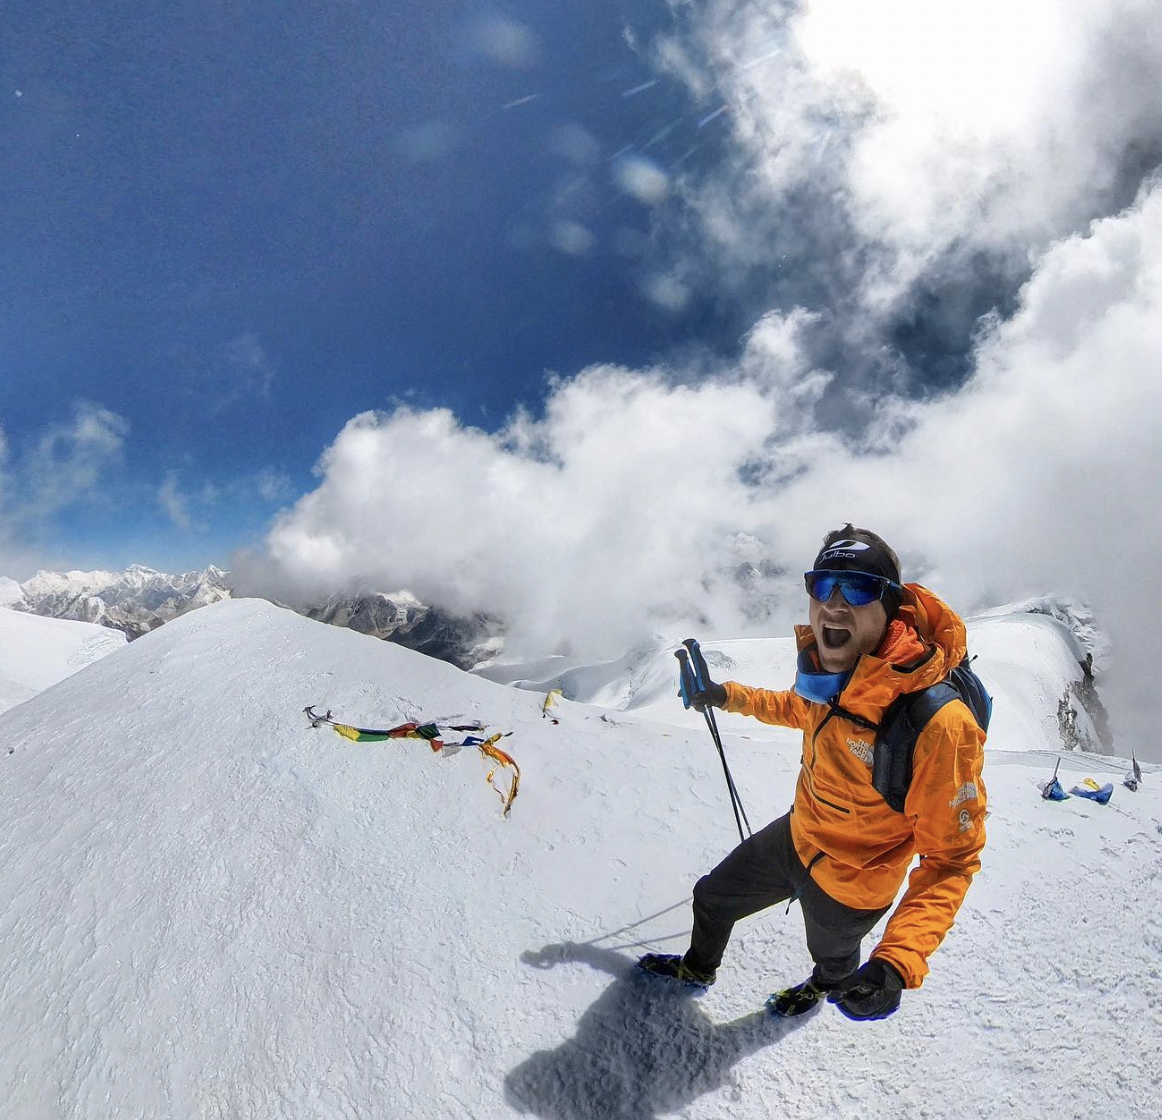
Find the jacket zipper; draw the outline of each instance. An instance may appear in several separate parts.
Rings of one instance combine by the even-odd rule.
[[[845,814],[850,814],[851,812],[850,808],[845,808],[827,800],[813,790],[816,800]]]
[[[842,710],[835,706],[830,706],[827,714],[817,727],[812,736],[812,763],[810,768],[812,793],[817,800],[826,805],[845,814],[850,815],[851,810],[827,800],[817,793],[814,787],[813,780],[813,774],[817,760],[817,740],[820,733],[826,724],[833,716],[840,714]],[[851,714],[841,713],[847,715],[849,719]]]
[[[810,769],[813,773],[817,762],[817,740],[820,733],[826,724],[835,714],[835,708],[829,708],[828,713],[816,728],[812,736],[812,761]]]

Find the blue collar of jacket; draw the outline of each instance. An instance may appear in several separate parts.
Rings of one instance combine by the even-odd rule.
[[[797,672],[794,685],[794,692],[805,700],[822,704],[829,704],[839,695],[851,676],[851,670],[840,673],[819,672],[815,667],[809,650],[801,650],[798,656]]]

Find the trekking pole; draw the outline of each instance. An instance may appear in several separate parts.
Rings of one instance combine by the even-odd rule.
[[[724,750],[718,730],[713,708],[708,706],[703,713],[705,717],[718,751],[722,759],[729,789],[747,827],[748,834],[751,830],[740,797],[726,762]],[[707,688],[710,677],[708,667],[697,640],[688,638],[684,644],[689,651],[694,673],[695,683],[699,689]]]
[[[691,699],[695,692],[704,689],[710,675],[697,640],[690,638],[675,653],[680,665],[680,695],[687,710],[692,706]],[[713,711],[708,706],[703,713],[721,761],[741,842],[746,838],[743,833],[743,824],[745,821],[747,835],[751,835],[751,828],[729,768]]]

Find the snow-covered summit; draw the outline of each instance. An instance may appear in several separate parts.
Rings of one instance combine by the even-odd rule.
[[[1100,673],[1105,669],[1109,659],[1110,645],[1108,637],[1099,624],[1091,608],[1081,601],[1061,596],[1038,596],[1017,602],[996,607],[971,616],[967,621],[971,633],[974,623],[982,623],[990,620],[1027,614],[1040,615],[1055,619],[1069,636],[1078,662],[1085,663],[1088,657],[1093,672]]]
[[[816,1119],[872,1115],[950,1120],[1046,1115],[1134,1120],[1154,1114],[1162,1007],[1159,989],[1162,771],[1149,765],[1139,793],[1118,786],[1112,803],[1042,801],[1037,786],[1062,752],[1036,751],[1001,724],[990,738],[985,774],[992,812],[983,868],[924,985],[884,1024],[852,1024],[827,1007],[788,1028],[761,1012],[766,993],[808,973],[799,912],[780,907],[739,925],[717,984],[702,1001],[675,996],[631,970],[639,952],[681,950],[688,931],[690,886],[735,843],[718,760],[702,726],[687,726],[678,700],[619,710],[565,701],[545,720],[538,693],[501,686],[399,647],[247,599],[185,614],[0,717],[0,931],[7,951],[0,981],[0,1097],[10,1120],[235,1116],[241,1120],[373,1116],[635,1120],[677,1114],[696,1120]],[[419,740],[356,744],[303,717],[308,702],[364,727],[407,719],[479,719],[512,735],[501,742],[522,767],[521,791],[507,820],[473,750],[446,757]],[[752,823],[766,822],[789,807],[799,762],[799,736],[751,722],[723,727],[726,750]],[[1063,757],[1061,782],[1119,780],[1125,761],[1077,752]],[[749,673],[740,649],[722,643],[718,653]],[[1032,681],[1057,671],[1029,664]]]
[[[230,592],[226,584],[227,573],[216,567],[172,575],[141,565],[132,565],[123,571],[59,572],[41,571],[21,585],[23,601],[14,605],[35,614],[95,623],[122,630],[132,638],[188,611],[229,597]]]
[[[0,607],[12,607],[20,603],[24,600],[23,590],[18,582],[7,577],[0,576]]]

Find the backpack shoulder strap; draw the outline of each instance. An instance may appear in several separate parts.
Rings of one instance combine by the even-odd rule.
[[[874,749],[872,781],[874,787],[894,810],[901,812],[912,780],[914,747],[919,736],[935,714],[948,703],[960,697],[957,689],[945,680],[925,689],[900,697],[888,707],[881,722]]]
[[[873,759],[873,786],[896,811],[902,812],[912,778],[914,749],[918,738],[932,718],[952,700],[962,700],[982,731],[987,731],[992,711],[992,699],[966,657],[944,680],[921,690],[898,698],[886,710],[878,731]]]
[[[959,690],[947,679],[908,696],[906,700],[908,716],[917,738],[936,713],[948,703],[961,697]]]
[[[961,664],[951,671],[948,681],[955,688],[957,695],[966,705],[981,730],[987,732],[991,717],[993,701],[980,678],[971,668],[970,659],[966,658]]]

